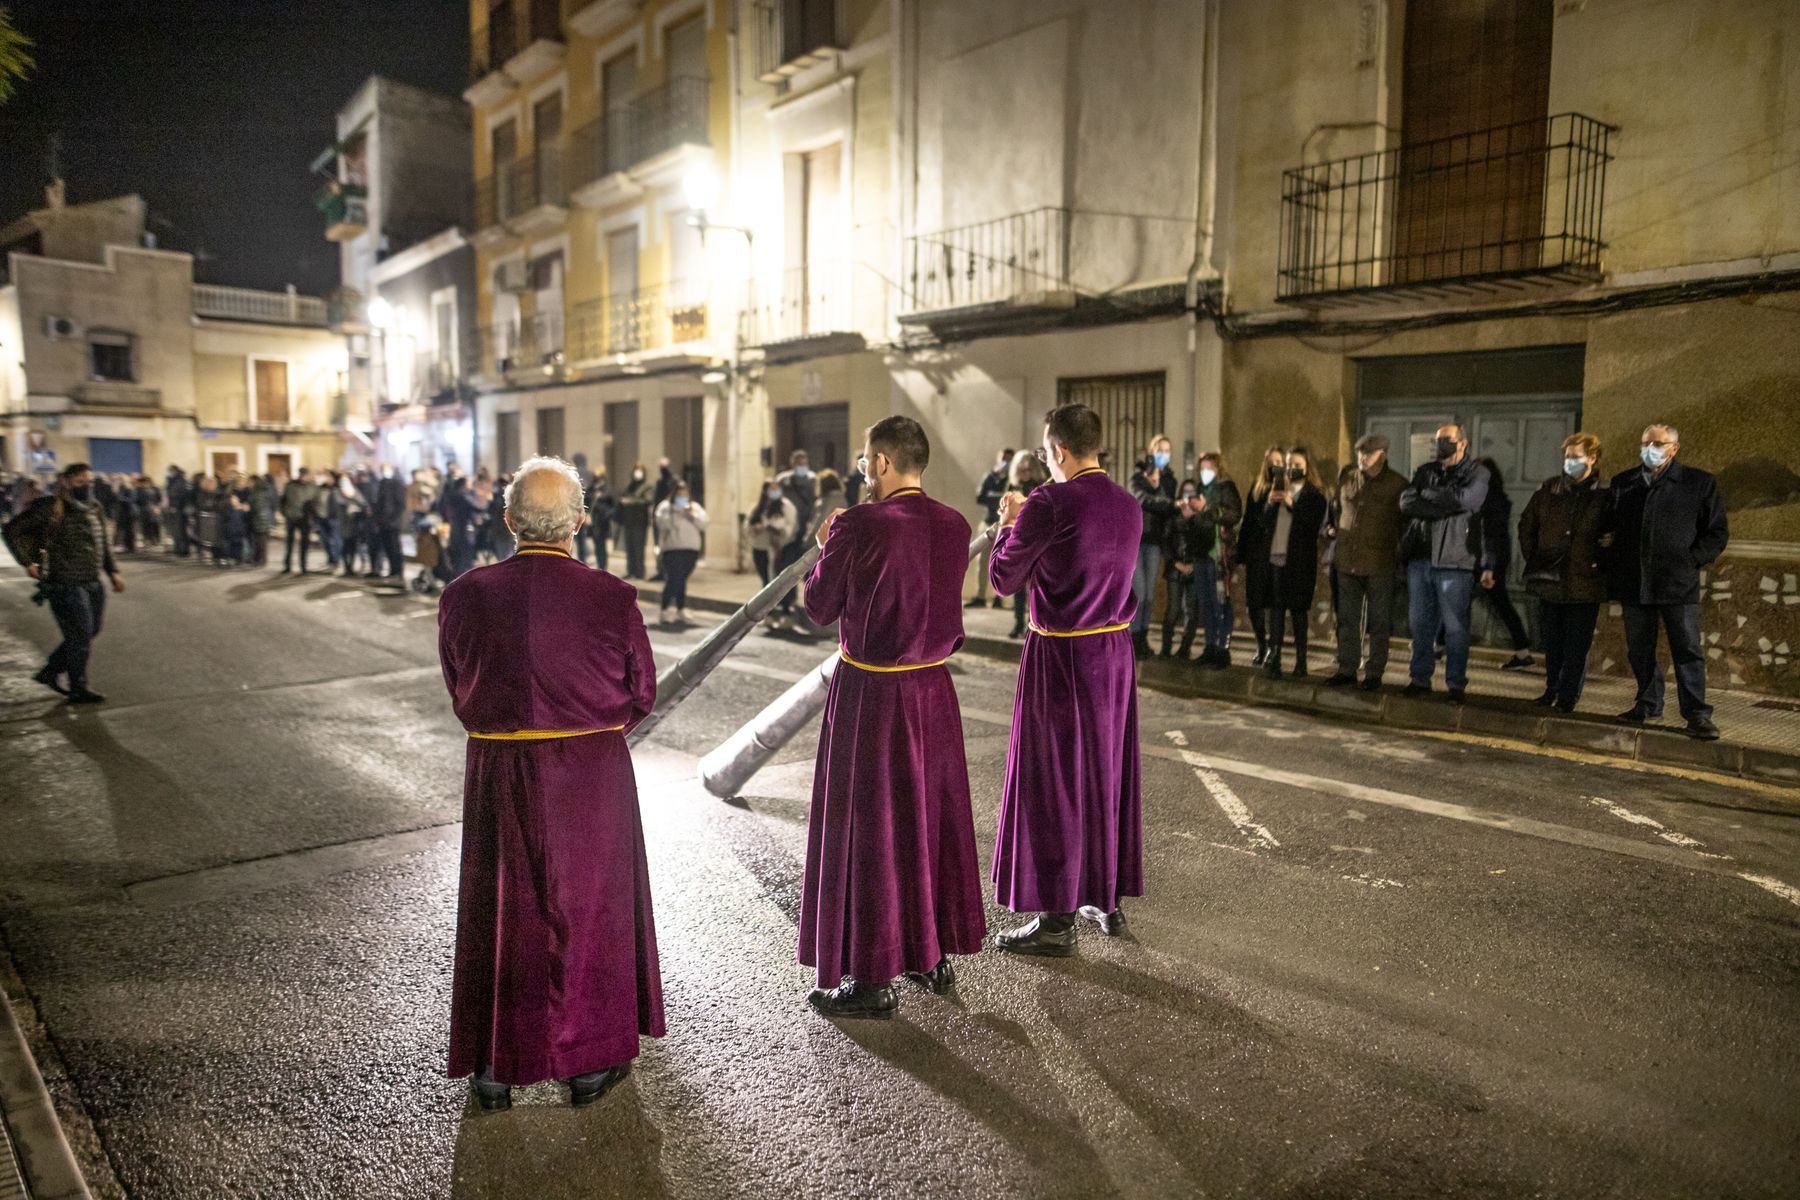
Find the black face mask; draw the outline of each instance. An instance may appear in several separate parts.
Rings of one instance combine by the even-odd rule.
[[[1278,465],[1271,464],[1267,469],[1267,473],[1270,480],[1278,482],[1283,478],[1283,468]]]
[[[71,487],[70,492],[73,499],[84,503],[88,501],[92,493],[91,485],[85,485],[77,487]]]
[[[1457,451],[1457,442],[1455,438],[1441,436],[1436,438],[1435,445],[1437,460],[1446,461],[1453,457]]]
[[[1304,480],[1306,473],[1304,468],[1290,467],[1287,472],[1287,476],[1289,480],[1297,482]]]

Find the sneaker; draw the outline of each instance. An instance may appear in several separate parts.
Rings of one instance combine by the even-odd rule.
[[[1523,670],[1535,665],[1535,658],[1530,653],[1518,653],[1502,665],[1501,669],[1511,671]]]
[[[659,617],[659,623],[663,625],[668,625],[672,623],[673,615],[673,610],[666,608],[661,610]]]

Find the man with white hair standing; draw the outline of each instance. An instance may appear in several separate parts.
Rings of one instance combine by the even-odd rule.
[[[440,610],[440,659],[456,715],[469,732],[449,1064],[450,1076],[471,1075],[473,1096],[484,1110],[510,1107],[510,1087],[555,1078],[568,1080],[575,1106],[595,1102],[628,1074],[642,1035],[663,1036],[664,1015],[647,867],[633,766],[624,735],[652,710],[657,685],[651,651],[633,587],[572,558],[574,536],[584,514],[583,491],[573,467],[555,458],[532,458],[522,465],[506,489],[504,519],[519,544],[514,556],[461,576],[444,590]]]
[[[1681,436],[1674,426],[1653,423],[1640,435],[1640,466],[1627,469],[1613,478],[1610,526],[1614,539],[1606,560],[1610,594],[1621,606],[1628,658],[1639,687],[1636,701],[1619,719],[1637,725],[1662,715],[1665,681],[1657,658],[1658,624],[1666,631],[1677,684],[1680,711],[1693,738],[1714,741],[1720,736],[1705,698],[1706,658],[1699,622],[1700,571],[1720,556],[1728,541],[1728,518],[1713,475],[1677,461]]]

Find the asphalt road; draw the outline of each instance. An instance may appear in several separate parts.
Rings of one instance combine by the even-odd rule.
[[[522,1093],[510,1114],[471,1116],[462,1082],[443,1078],[463,745],[435,664],[433,602],[324,578],[224,572],[158,558],[131,564],[92,669],[105,708],[69,711],[27,679],[55,635],[18,571],[0,572],[0,912],[11,957],[98,1142],[79,1141],[99,1193],[140,1197],[855,1196],[1794,1196],[1800,1179],[1800,796],[1148,694],[1143,697],[1148,897],[1129,905],[1130,939],[1084,938],[1076,960],[966,959],[955,998],[908,991],[897,1022],[835,1027],[804,1007],[810,976],[792,957],[813,738],[791,745],[735,805],[712,800],[693,783],[696,760],[828,651],[758,635],[641,749],[638,758],[671,1032],[605,1104],[575,1112],[551,1084]],[[1013,685],[1011,668],[967,656],[956,661],[980,840],[991,845]],[[652,635],[672,655],[698,632]]]

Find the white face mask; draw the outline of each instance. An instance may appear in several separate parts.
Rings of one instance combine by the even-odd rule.
[[[1199,473],[1199,477],[1203,486],[1209,486],[1214,482],[1217,477],[1216,471],[1211,468],[1202,468]]]

